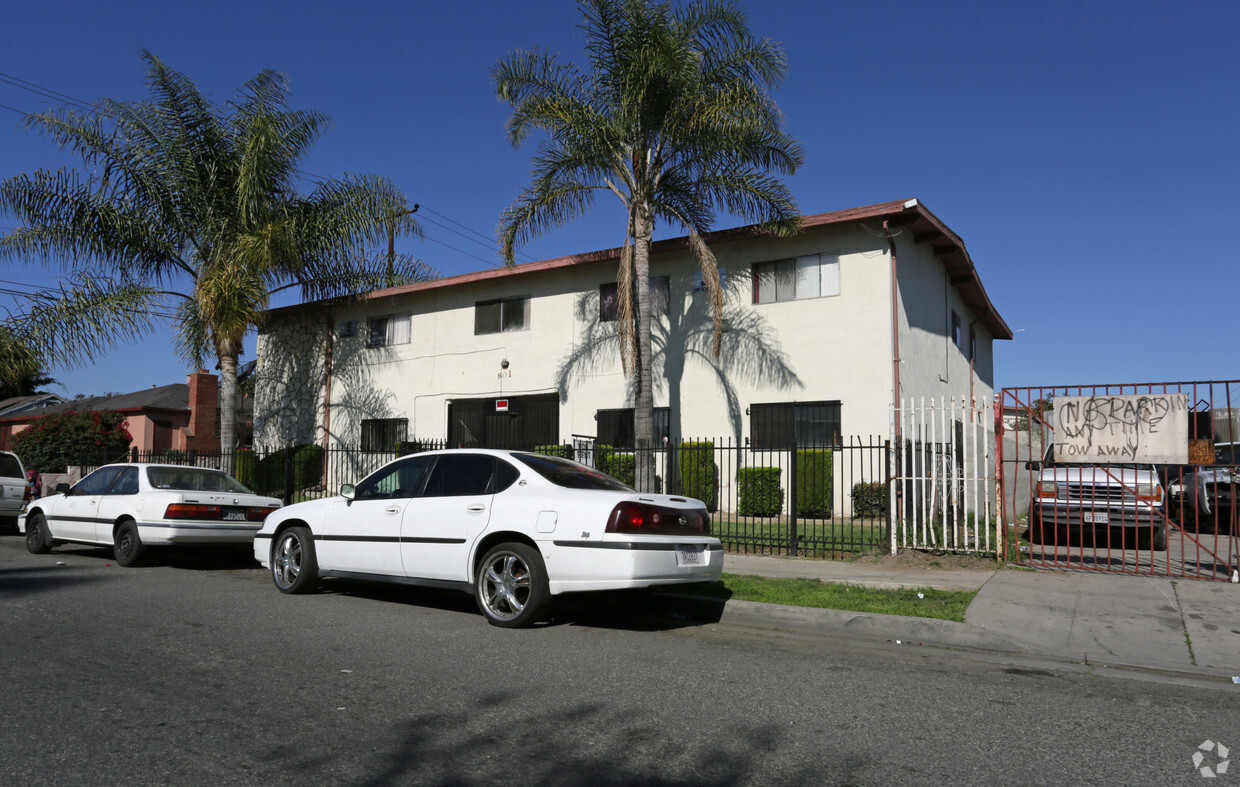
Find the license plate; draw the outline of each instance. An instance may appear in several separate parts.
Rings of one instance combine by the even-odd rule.
[[[677,566],[700,566],[705,565],[705,546],[701,545],[677,545],[676,552]]]
[[[1083,520],[1085,523],[1100,524],[1109,524],[1109,514],[1106,512],[1083,512]]]
[[[223,521],[247,521],[247,513],[245,509],[239,508],[233,508],[225,508],[223,512]]]

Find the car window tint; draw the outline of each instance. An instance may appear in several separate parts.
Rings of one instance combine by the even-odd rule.
[[[506,489],[516,482],[520,475],[520,471],[504,460],[497,460],[493,488],[488,491],[495,492],[500,492]]]
[[[73,489],[74,494],[89,495],[103,494],[109,489],[116,477],[125,468],[121,467],[112,466],[99,469],[82,479]]]
[[[477,495],[490,494],[493,488],[496,460],[491,455],[475,454],[442,454],[437,456],[437,461],[428,480],[424,495],[428,497]]]
[[[6,453],[0,453],[0,476],[15,478],[24,478],[20,463],[15,455]]]
[[[536,454],[514,454],[515,458],[534,469],[539,475],[559,486],[575,489],[598,489],[620,491],[633,491],[631,487],[608,475],[587,466],[565,459]]]
[[[427,470],[433,462],[433,456],[414,456],[401,460],[381,469],[358,484],[355,491],[355,499],[360,500],[398,498],[407,498],[419,495]]]
[[[126,467],[109,490],[107,494],[114,495],[130,495],[137,494],[139,490],[138,468],[134,467]]]

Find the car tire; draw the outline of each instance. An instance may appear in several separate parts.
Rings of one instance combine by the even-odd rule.
[[[1154,551],[1166,551],[1168,547],[1168,535],[1166,527],[1156,527],[1151,537],[1151,549]]]
[[[304,594],[314,590],[318,581],[318,570],[313,535],[307,527],[291,527],[280,533],[273,543],[270,561],[273,582],[279,591],[289,594]]]
[[[33,554],[45,554],[51,551],[52,545],[52,539],[43,514],[35,513],[27,518],[25,537],[27,550]]]
[[[139,565],[145,550],[140,538],[136,523],[131,520],[127,520],[114,529],[114,543],[113,550],[116,563],[124,567],[133,567]]]
[[[541,620],[549,607],[551,598],[545,565],[538,551],[528,545],[519,543],[506,543],[495,546],[488,551],[478,565],[475,577],[475,595],[478,608],[492,625],[507,628],[529,627]]]

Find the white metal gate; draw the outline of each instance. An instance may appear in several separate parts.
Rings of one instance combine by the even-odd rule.
[[[995,454],[994,402],[939,398],[902,399],[892,418],[893,482],[891,486],[891,554],[903,548],[966,553],[994,554],[1002,546],[1000,527],[995,513],[998,487]]]

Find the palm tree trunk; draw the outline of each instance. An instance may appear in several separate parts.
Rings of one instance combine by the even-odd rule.
[[[237,358],[236,354],[221,354],[219,358],[221,375],[219,404],[220,410],[220,430],[221,452],[227,459],[236,448]]]
[[[651,323],[651,306],[649,292],[649,277],[650,248],[653,231],[653,221],[649,215],[639,215],[634,223],[634,281],[636,301],[635,315],[637,323],[638,350],[634,366],[635,380],[634,431],[636,455],[635,468],[635,485],[638,491],[651,493],[656,491],[654,452],[658,446],[654,430],[653,403]]]

